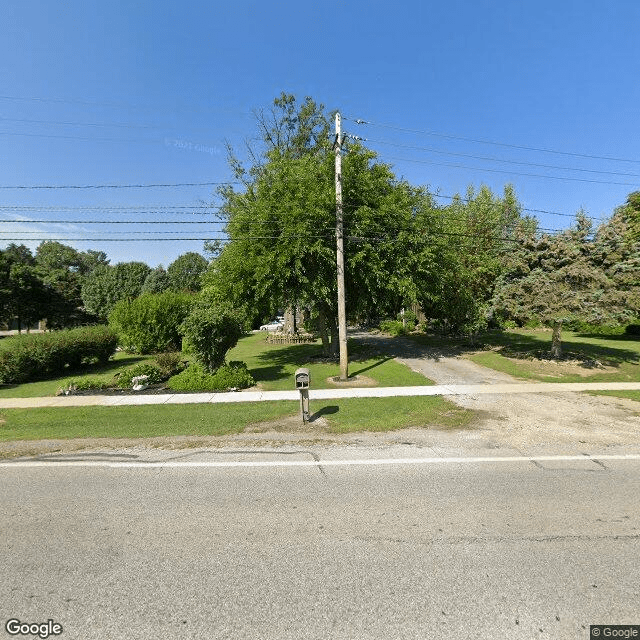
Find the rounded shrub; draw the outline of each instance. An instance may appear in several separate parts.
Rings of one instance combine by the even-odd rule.
[[[227,352],[236,345],[243,332],[242,324],[238,318],[233,312],[201,303],[193,308],[190,314],[182,324],[181,329],[202,367],[210,374],[222,366]]]
[[[245,363],[238,361],[233,361],[222,366],[214,373],[208,373],[200,363],[194,363],[181,373],[169,379],[167,386],[171,389],[177,391],[225,391],[234,388],[238,389],[252,387],[256,382],[249,372]]]

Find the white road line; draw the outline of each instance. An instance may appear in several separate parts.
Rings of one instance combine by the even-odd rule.
[[[585,461],[640,460],[640,454],[623,454],[619,455],[565,455],[529,456],[460,457],[414,458],[368,459],[332,460],[242,461],[158,461],[148,462],[80,460],[76,461],[64,460],[33,460],[9,462],[0,462],[0,468],[77,467],[97,467],[143,469],[150,468],[212,468],[279,467],[356,466],[449,464],[486,463],[565,461]],[[304,456],[306,452],[294,452]]]

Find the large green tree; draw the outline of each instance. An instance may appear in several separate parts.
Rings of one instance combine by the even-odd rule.
[[[109,314],[117,302],[121,300],[132,300],[140,295],[145,281],[151,270],[149,266],[144,263],[135,261],[131,262],[119,263],[114,266],[104,265],[97,266],[88,276],[83,279],[81,294],[86,311],[104,320],[108,318]]]
[[[615,273],[622,256],[608,253],[605,247],[611,248],[618,244],[616,232],[606,226],[601,227],[594,242],[591,223],[584,213],[578,212],[573,228],[554,235],[546,234],[538,237],[533,233],[523,240],[521,249],[513,254],[509,270],[500,278],[493,301],[493,307],[497,315],[523,323],[535,319],[553,328],[551,353],[554,358],[562,355],[562,328],[574,321],[596,324],[613,324],[628,321],[640,310],[640,300],[637,287],[626,291]],[[636,284],[639,272],[636,268]]]
[[[513,251],[519,234],[535,225],[533,221],[522,217],[520,205],[511,186],[507,185],[501,198],[494,195],[488,187],[482,186],[477,192],[470,186],[464,198],[456,196],[449,205],[436,207],[432,204],[425,212],[420,221],[428,247],[428,253],[422,252],[416,272],[427,270],[420,276],[419,300],[426,315],[447,330],[458,332],[472,333],[485,326],[489,318],[489,302],[492,296],[497,278],[507,269],[508,257]]]
[[[199,292],[202,287],[202,276],[208,267],[208,262],[203,256],[196,252],[188,252],[181,255],[168,266],[167,270],[167,274],[170,286],[174,291],[178,291]]]
[[[223,192],[225,203],[222,213],[225,217],[228,242],[210,268],[204,283],[225,292],[224,297],[256,318],[256,312],[299,305],[310,307],[317,316],[325,347],[337,348],[337,314],[334,161],[329,149],[311,154],[289,154],[273,149],[257,177],[241,193],[228,189]],[[412,261],[407,242],[411,235],[412,217],[421,204],[422,194],[405,182],[397,180],[387,165],[375,163],[375,154],[354,145],[345,156],[342,164],[345,217],[345,266],[348,316],[367,317],[385,315],[397,311],[411,294],[410,266]]]

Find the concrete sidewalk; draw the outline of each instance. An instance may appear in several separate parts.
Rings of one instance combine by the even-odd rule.
[[[402,387],[383,387],[320,389],[310,390],[310,400],[322,400],[348,398],[420,396],[490,395],[533,393],[550,393],[596,391],[612,391],[627,390],[640,391],[640,382],[598,382],[594,383],[520,383],[498,384],[458,384]],[[152,405],[158,404],[233,403],[288,400],[298,401],[300,392],[294,390],[286,391],[255,391],[222,393],[131,395],[114,396],[110,395],[88,395],[24,398],[10,398],[0,399],[0,409],[54,407]]]

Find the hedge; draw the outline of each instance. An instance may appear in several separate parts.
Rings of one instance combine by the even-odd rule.
[[[83,364],[97,362],[105,365],[115,352],[117,345],[117,334],[105,326],[92,326],[63,331],[15,336],[7,340],[0,352],[0,383],[14,384],[56,377],[78,368]]]
[[[128,351],[145,354],[165,351],[169,349],[179,349],[182,341],[180,326],[190,312],[194,299],[193,294],[170,292],[157,294],[146,293],[133,300],[121,300],[114,307],[109,316],[109,325],[118,333],[121,346]]]

